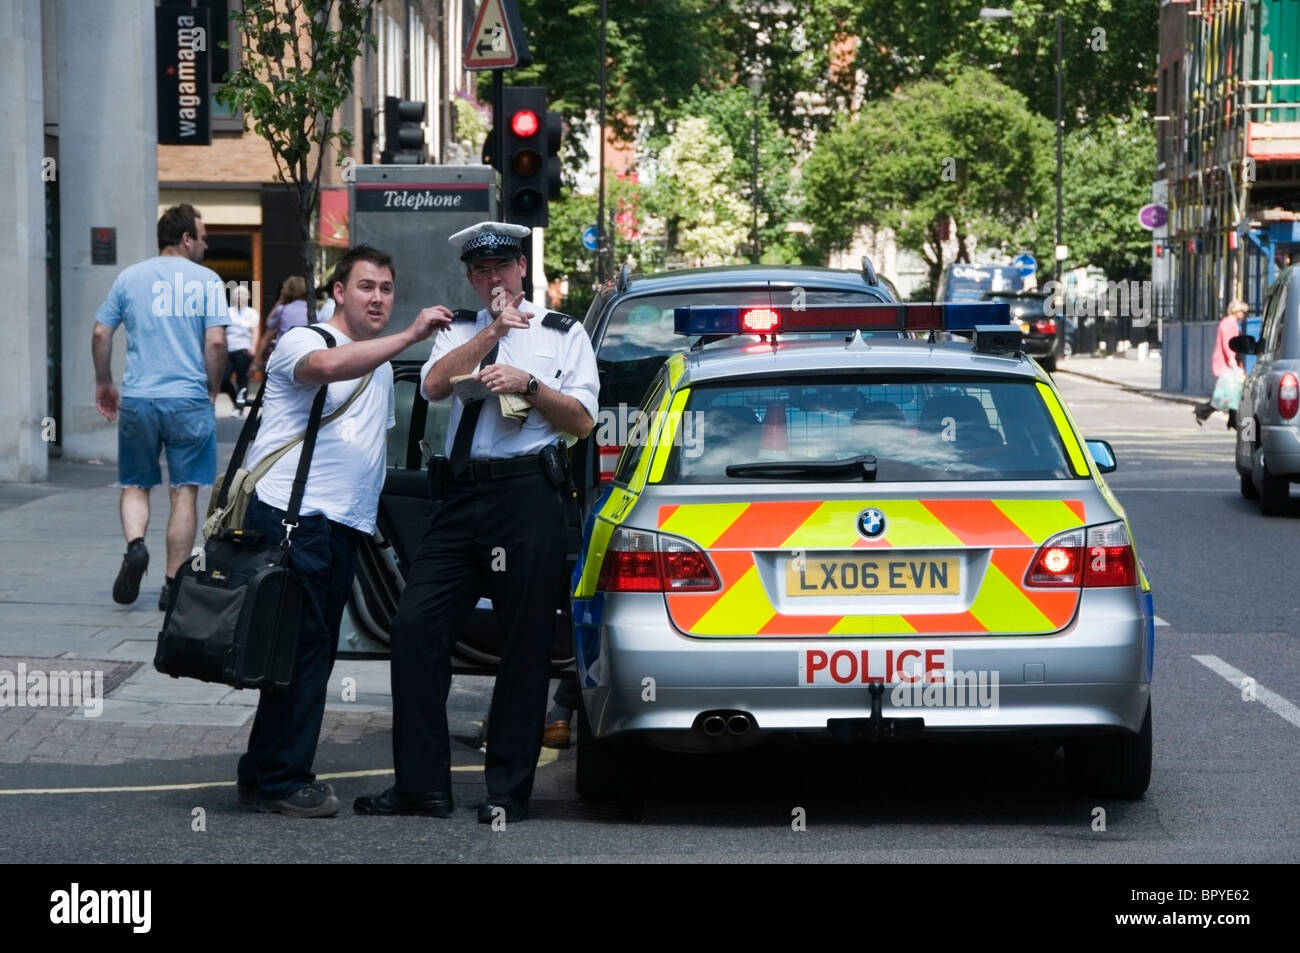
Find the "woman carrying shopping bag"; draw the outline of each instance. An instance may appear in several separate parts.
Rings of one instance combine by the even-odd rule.
[[[1231,339],[1241,334],[1241,323],[1246,317],[1248,306],[1243,300],[1235,299],[1229,304],[1228,312],[1220,322],[1211,358],[1211,369],[1216,378],[1216,384],[1210,401],[1196,405],[1194,413],[1199,426],[1216,410],[1225,411],[1228,415],[1227,428],[1235,430],[1237,425],[1237,411],[1245,375],[1236,355],[1229,346]]]

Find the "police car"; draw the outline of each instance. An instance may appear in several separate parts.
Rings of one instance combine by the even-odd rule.
[[[936,305],[863,304],[730,306],[715,303],[675,309],[676,330],[699,340],[662,366],[641,404],[645,438],[629,442],[584,528],[583,551],[574,572],[573,634],[584,707],[578,725],[577,778],[580,797],[598,800],[636,800],[645,744],[681,751],[722,751],[755,744],[778,733],[808,733],[849,741],[945,733],[1017,732],[1065,743],[1068,771],[1081,790],[1132,799],[1147,789],[1151,763],[1152,602],[1125,514],[1101,475],[1116,466],[1109,444],[1082,439],[1049,376],[1023,353],[1006,304]],[[866,337],[890,329],[908,337]],[[960,331],[970,340],[942,340]]]

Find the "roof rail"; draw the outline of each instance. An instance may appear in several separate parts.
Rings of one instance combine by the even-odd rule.
[[[630,263],[625,262],[620,269],[616,281],[616,290],[620,292],[624,292],[628,290],[630,279]]]
[[[871,286],[878,286],[879,282],[875,271],[868,256],[864,255],[862,258],[862,275],[865,283]]]

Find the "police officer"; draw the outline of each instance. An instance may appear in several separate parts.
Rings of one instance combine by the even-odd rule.
[[[543,733],[553,621],[567,587],[565,447],[590,433],[598,410],[598,373],[589,338],[575,318],[531,306],[522,292],[526,263],[521,243],[531,230],[522,226],[485,221],[450,237],[467,267],[467,278],[485,307],[477,313],[458,312],[450,330],[439,336],[422,371],[422,394],[431,401],[452,397],[445,456],[431,460],[430,482],[439,507],[414,560],[391,630],[395,786],[381,794],[357,797],[353,808],[360,814],[415,814],[447,818],[453,810],[446,701],[450,685],[450,648],[482,593],[490,596],[505,638],[489,716],[485,773],[488,799],[478,807],[479,822],[525,819]],[[466,404],[450,379],[474,374],[491,395]]]

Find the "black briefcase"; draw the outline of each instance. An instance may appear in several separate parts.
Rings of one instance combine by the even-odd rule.
[[[159,671],[176,677],[188,677],[235,687],[285,691],[292,681],[298,641],[303,593],[301,583],[287,563],[288,547],[268,543],[261,533],[231,530],[207,542],[202,553],[183,564],[177,574],[166,618],[159,635],[154,664]]]

